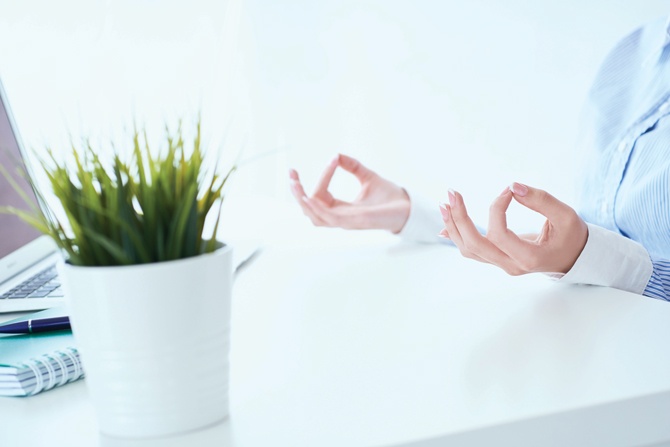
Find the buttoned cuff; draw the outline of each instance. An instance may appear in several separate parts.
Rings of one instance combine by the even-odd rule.
[[[444,243],[445,240],[437,236],[440,231],[444,228],[444,224],[441,218],[437,202],[433,203],[420,196],[416,196],[406,191],[410,199],[410,213],[407,221],[404,226],[398,234],[402,239],[414,242],[431,243]]]
[[[588,236],[586,244],[582,252],[569,272],[564,275],[549,274],[554,278],[566,283],[587,284],[611,287],[639,294],[643,293],[653,271],[653,265],[647,250],[640,244],[619,234],[595,225],[588,224]]]

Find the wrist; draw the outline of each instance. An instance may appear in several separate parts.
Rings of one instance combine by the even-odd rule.
[[[400,188],[401,190],[401,196],[396,202],[396,207],[397,209],[393,212],[396,218],[388,229],[392,234],[398,234],[402,231],[406,224],[409,218],[411,207],[411,200],[408,193],[404,188]]]

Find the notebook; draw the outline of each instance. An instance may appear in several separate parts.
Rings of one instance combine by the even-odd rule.
[[[74,341],[71,331],[58,331],[48,333],[28,335],[0,335],[0,396],[29,396],[66,384],[84,377],[80,356],[74,345]],[[45,318],[63,315],[63,308],[54,308],[31,314],[11,321],[20,321],[30,318]]]
[[[71,330],[28,335],[8,335],[0,334],[0,396],[29,396],[83,378],[84,374],[79,352],[76,348]],[[234,243],[233,260],[235,278],[257,257],[261,250],[257,241],[240,240]],[[35,319],[65,316],[70,315],[65,305],[28,314],[1,324],[4,324]]]
[[[0,313],[45,309],[64,304],[64,298],[56,273],[55,264],[59,258],[55,244],[47,237],[42,235],[36,230],[13,215],[0,213]],[[10,174],[15,174],[19,168],[25,172],[26,167],[22,143],[11,113],[4,89],[0,82],[0,163]],[[0,206],[11,206],[30,211],[29,205],[4,176],[0,174]],[[38,205],[38,200],[29,182],[17,174],[12,177],[34,205]]]

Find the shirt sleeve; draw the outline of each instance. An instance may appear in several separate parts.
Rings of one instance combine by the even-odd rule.
[[[438,234],[444,227],[439,210],[439,206],[437,202],[431,204],[430,201],[425,198],[406,191],[410,199],[410,213],[407,221],[404,226],[398,234],[403,239],[408,241],[424,243],[449,243],[451,242],[439,237]]]
[[[663,300],[670,301],[670,260],[656,260],[652,259],[653,270],[649,281],[643,293],[643,295]]]
[[[646,249],[640,244],[619,234],[595,225],[588,224],[588,238],[584,248],[570,271],[566,275],[550,274],[561,282],[597,285],[611,287],[639,294],[647,295],[648,284],[656,270]],[[670,286],[670,263],[668,263],[666,281]]]
[[[405,190],[410,198],[410,214],[407,221],[404,226],[398,234],[402,239],[413,242],[424,243],[438,243],[455,246],[453,241],[438,236],[439,232],[445,227],[437,201],[431,202],[424,197],[412,194]],[[487,233],[483,228],[475,224],[476,228],[481,234]]]

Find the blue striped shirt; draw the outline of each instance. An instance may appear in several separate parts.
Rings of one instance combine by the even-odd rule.
[[[641,244],[648,252],[654,269],[643,295],[670,301],[670,21],[665,17],[636,30],[621,40],[604,61],[589,94],[585,110],[581,147],[587,158],[580,188],[581,194],[577,209],[586,221],[618,233]]]

